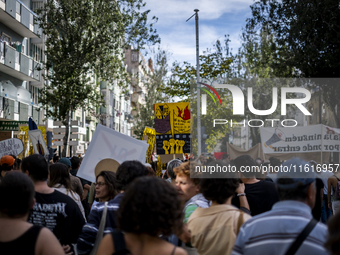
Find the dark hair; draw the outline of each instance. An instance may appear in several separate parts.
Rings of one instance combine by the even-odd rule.
[[[178,159],[174,159],[170,161],[167,164],[167,172],[170,178],[172,179],[176,179],[176,176],[174,172],[174,168],[175,168],[181,165],[182,163],[182,161]]]
[[[126,161],[121,164],[118,168],[116,173],[117,181],[117,189],[120,190],[125,191],[127,187],[135,178],[148,175],[148,169],[141,162],[134,160],[130,161]]]
[[[281,164],[281,162],[278,158],[272,157],[269,158],[270,164],[271,166],[275,167],[276,166],[280,166]]]
[[[10,166],[8,164],[4,163],[5,164],[2,164],[1,168],[0,166],[1,170],[2,171],[9,171],[13,169],[14,168],[14,164]]]
[[[79,165],[81,162],[79,157],[74,156],[69,160],[71,161],[71,165],[72,169],[78,169]]]
[[[259,166],[258,165],[249,155],[242,155],[238,157],[233,162],[237,169],[237,171],[240,171],[241,167],[242,166],[249,167],[253,169],[256,169],[254,168]],[[242,174],[245,178],[251,178],[256,176],[256,171],[243,171]]]
[[[14,164],[13,169],[18,170],[19,170],[21,166],[22,160],[18,158],[16,158]]]
[[[0,212],[12,218],[21,217],[27,214],[33,204],[35,192],[34,185],[28,176],[22,173],[18,172],[10,172],[3,178],[0,184]]]
[[[327,224],[328,226],[328,236],[327,240],[325,244],[326,249],[328,249],[334,255],[339,255],[340,253],[340,213],[336,213],[328,222]]]
[[[112,200],[118,193],[117,186],[117,182],[116,173],[109,171],[101,171],[96,178],[96,182],[100,176],[104,178],[105,182],[106,183],[108,188],[108,192],[109,200]]]
[[[307,199],[308,193],[308,189],[310,185],[314,185],[315,181],[313,182],[303,186],[301,186],[294,188],[279,188],[278,186],[278,195],[280,200],[295,200],[304,201]],[[294,180],[291,178],[280,178],[277,180],[277,184],[289,185],[294,183]]]
[[[141,234],[146,234],[157,237],[160,235],[167,236],[182,229],[183,219],[181,203],[175,188],[165,181],[156,177],[140,177],[131,184],[127,190],[120,204],[118,212],[118,221],[119,229],[126,232]]]
[[[60,160],[60,156],[58,155],[54,155],[53,158],[53,163],[58,163],[56,162]]]
[[[23,159],[22,162],[21,168],[23,172],[28,171],[29,173],[30,178],[34,181],[46,181],[48,177],[48,164],[43,156],[39,154],[33,154]]]
[[[229,158],[229,154],[223,154],[222,156],[222,160],[223,159]]]
[[[201,192],[207,200],[214,201],[218,203],[219,204],[224,204],[227,200],[230,197],[234,195],[236,189],[238,188],[239,184],[239,180],[237,177],[237,173],[228,173],[228,178],[217,178],[213,179],[209,178],[202,178],[200,182],[200,190]],[[229,167],[228,166],[229,164],[223,161],[219,160],[215,161],[208,165],[209,166],[214,166],[218,165],[222,167],[225,166]]]
[[[145,167],[148,169],[148,176],[156,176],[156,173],[152,167],[148,166]]]
[[[49,166],[49,172],[50,174],[48,186],[53,187],[58,184],[63,185],[64,185],[67,190],[72,190],[72,186],[70,177],[69,173],[68,168],[67,166],[61,163],[57,163]]]

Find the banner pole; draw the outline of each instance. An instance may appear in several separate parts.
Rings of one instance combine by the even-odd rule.
[[[324,125],[320,124],[321,128],[321,163],[319,164],[323,164],[323,126]]]

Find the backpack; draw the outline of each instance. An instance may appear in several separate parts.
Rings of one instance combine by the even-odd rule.
[[[337,179],[338,180],[335,190],[335,198],[338,200],[340,200],[340,182],[339,178],[334,175]]]

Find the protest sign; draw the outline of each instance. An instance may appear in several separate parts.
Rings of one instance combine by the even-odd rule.
[[[0,141],[0,158],[5,155],[12,155],[16,156],[20,154],[23,150],[23,144],[21,140],[16,138],[12,138],[6,140]]]
[[[147,127],[145,127],[143,134],[143,141],[147,141],[147,142],[149,146],[147,152],[146,159],[147,157],[147,163],[151,163],[152,161],[152,159],[151,159],[153,151],[156,138],[155,133],[155,129]]]
[[[37,154],[39,154],[43,156],[49,155],[49,151],[46,144],[42,133],[40,129],[35,129],[37,130],[31,130],[27,131],[28,134],[34,149],[34,153]]]
[[[186,102],[180,103],[168,103],[154,104],[155,116],[156,144],[157,154],[161,155],[164,154],[175,154],[190,153],[190,138],[191,140],[190,131],[190,103]]]
[[[300,127],[274,128],[269,128],[261,127],[260,129],[261,141],[264,154],[281,153],[297,153],[320,152],[340,152],[340,129],[338,129],[323,125],[313,125],[309,126]]]
[[[99,124],[96,129],[91,142],[80,167],[78,171],[77,176],[89,181],[95,182],[95,168],[98,162],[104,159],[109,158],[116,160],[120,164],[127,160],[137,160],[145,164],[146,152],[149,146],[146,142],[139,140],[133,138],[129,136],[123,134]]]

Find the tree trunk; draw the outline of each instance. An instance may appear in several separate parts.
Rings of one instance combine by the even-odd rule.
[[[70,124],[71,116],[70,116],[72,112],[70,108],[66,118],[65,129],[65,135],[63,139],[63,146],[62,157],[67,157],[67,156],[69,152],[69,145],[70,129]]]

